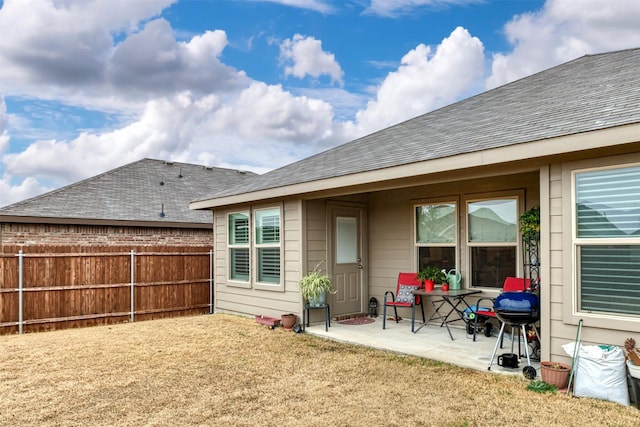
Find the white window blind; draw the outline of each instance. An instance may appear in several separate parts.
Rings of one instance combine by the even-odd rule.
[[[255,210],[255,240],[257,264],[256,278],[258,282],[270,284],[279,284],[281,275],[281,240],[280,209],[277,208]]]
[[[576,247],[578,263],[579,303],[581,311],[631,315],[640,315],[640,237],[640,166],[583,172],[575,174],[576,207]]]

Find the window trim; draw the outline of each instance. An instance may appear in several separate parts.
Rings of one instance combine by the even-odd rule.
[[[562,213],[566,215],[568,209],[570,221],[570,241],[571,267],[569,272],[571,285],[569,290],[570,298],[564,301],[571,301],[570,310],[563,308],[563,318],[572,320],[577,317],[595,321],[591,325],[611,329],[636,328],[640,321],[640,316],[627,315],[601,311],[594,312],[580,310],[580,303],[581,298],[579,249],[586,246],[617,245],[640,245],[640,237],[607,237],[603,238],[591,237],[578,237],[577,216],[577,175],[584,173],[611,170],[618,170],[635,167],[640,167],[640,161],[632,162],[616,162],[617,157],[604,159],[596,165],[594,161],[585,161],[572,163],[564,170],[565,178],[570,176],[569,183],[570,204]]]
[[[524,189],[515,189],[492,192],[470,194],[464,195],[462,201],[464,220],[465,227],[464,234],[465,259],[466,287],[485,291],[489,292],[494,291],[499,291],[501,288],[474,285],[471,280],[472,258],[471,250],[475,247],[501,247],[508,246],[517,248],[515,258],[516,262],[515,269],[517,277],[522,277],[523,273],[523,269],[522,262],[518,261],[522,259],[522,247],[521,236],[519,232],[519,225],[518,220],[519,216],[524,210],[526,201]],[[498,200],[501,199],[516,199],[516,226],[518,231],[515,243],[507,242],[480,242],[474,243],[469,241],[469,234],[470,230],[469,223],[469,203],[490,200]]]
[[[420,247],[443,247],[447,248],[452,247],[454,248],[455,258],[454,263],[456,269],[459,269],[460,261],[460,219],[460,198],[457,196],[443,196],[445,197],[430,199],[422,199],[414,201],[412,208],[412,228],[413,254],[415,267],[417,271],[419,268],[418,252]],[[453,242],[431,243],[421,243],[417,241],[417,226],[416,209],[421,206],[428,205],[443,205],[446,204],[453,204],[455,208],[455,234]]]
[[[226,223],[226,248],[227,260],[226,285],[230,287],[281,292],[285,291],[284,263],[284,243],[285,239],[284,226],[284,207],[283,203],[277,203],[275,204],[270,204],[251,206],[244,209],[229,211],[225,213]],[[258,248],[277,247],[280,251],[280,283],[259,282],[257,269],[258,261]],[[271,243],[265,244],[257,244],[256,239],[255,227],[256,223],[256,213],[265,210],[274,210],[278,209],[279,221],[279,242],[276,244]],[[249,281],[243,281],[231,278],[231,248],[249,248]],[[230,217],[235,214],[243,214],[248,216],[249,220],[249,245],[230,244]]]
[[[251,213],[250,209],[244,210],[230,211],[226,213],[226,228],[227,270],[227,284],[231,286],[246,288],[251,288],[252,257],[251,252],[252,230]],[[232,259],[231,255],[232,249],[243,249],[245,248],[249,250],[249,279],[246,281],[236,279],[231,277],[231,272],[232,270],[231,265]],[[232,244],[230,234],[231,216],[239,214],[246,215],[249,220],[248,227],[248,243],[244,244]]]
[[[278,204],[274,205],[270,204],[252,208],[252,219],[251,226],[254,231],[252,241],[251,239],[252,246],[251,257],[254,267],[251,274],[254,289],[269,290],[275,290],[279,291],[284,290],[284,274],[283,265],[284,267],[283,256],[284,252],[283,247],[284,236],[283,227],[283,208],[282,204]],[[263,248],[278,248],[280,252],[280,279],[279,283],[261,282],[258,279],[258,251]],[[262,243],[258,244],[257,239],[257,234],[255,230],[257,224],[256,215],[262,211],[275,210],[278,209],[279,231],[279,240],[277,244],[273,243]]]

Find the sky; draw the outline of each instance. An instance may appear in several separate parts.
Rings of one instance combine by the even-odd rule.
[[[144,158],[191,163],[264,173],[408,119],[587,54],[640,47],[640,0],[79,0],[0,0],[0,206],[5,206]]]

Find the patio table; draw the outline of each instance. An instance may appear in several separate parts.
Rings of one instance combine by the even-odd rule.
[[[478,294],[483,291],[475,289],[450,289],[446,292],[440,288],[435,288],[431,290],[422,289],[413,291],[414,295],[418,295],[428,300],[434,309],[434,311],[428,319],[413,332],[416,333],[431,320],[442,320],[441,327],[444,325],[446,327],[451,339],[454,340],[453,336],[448,325],[449,323],[462,320],[466,324],[464,317],[464,310],[468,308],[471,309],[465,298],[471,295]],[[445,314],[442,310],[444,306],[448,306],[449,312]],[[455,313],[454,317],[450,319],[450,317]]]

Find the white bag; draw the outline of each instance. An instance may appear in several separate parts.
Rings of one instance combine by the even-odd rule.
[[[607,346],[603,345],[585,346],[580,345],[574,365],[575,372],[574,377],[574,396],[595,398],[612,401],[626,406],[630,406],[624,352],[618,346]],[[565,352],[572,358],[574,354],[575,341],[562,346]]]

